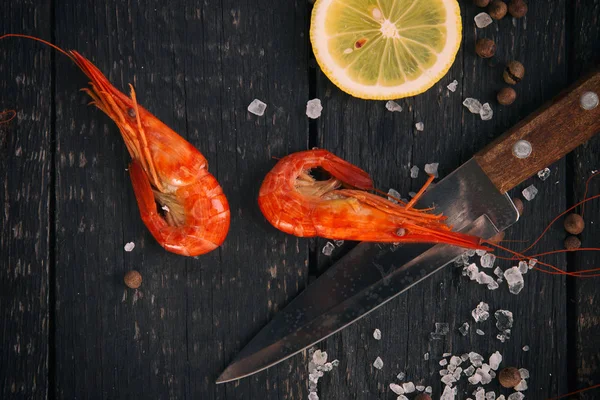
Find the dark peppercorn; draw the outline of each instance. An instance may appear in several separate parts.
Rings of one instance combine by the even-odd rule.
[[[498,92],[497,97],[498,102],[502,105],[509,105],[513,103],[516,99],[516,94],[515,90],[509,87],[507,87],[502,89]]]
[[[488,13],[493,19],[498,20],[503,19],[507,12],[507,4],[500,0],[495,0],[491,2],[491,3],[488,10]]]
[[[578,214],[573,214],[568,215],[565,219],[564,224],[565,230],[573,235],[577,235],[581,233],[584,229],[585,225],[583,218]]]
[[[514,85],[522,80],[524,76],[525,72],[525,68],[520,62],[516,61],[510,61],[507,65],[504,71],[503,76],[505,82],[509,84]]]
[[[496,45],[493,40],[485,38],[477,39],[475,50],[478,56],[482,58],[489,58],[493,57],[496,51]]]
[[[511,15],[515,18],[520,18],[524,17],[527,13],[528,9],[527,3],[524,2],[526,1],[520,0],[511,0],[508,6],[508,10]]]
[[[575,236],[570,236],[565,239],[564,244],[565,249],[570,250],[576,249],[580,248],[581,244],[581,243],[580,239]]]

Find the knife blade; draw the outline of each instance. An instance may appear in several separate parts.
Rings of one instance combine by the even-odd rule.
[[[246,377],[287,359],[340,330],[371,312],[441,269],[466,250],[454,246],[422,244],[390,245],[362,242],[344,256],[273,318],[243,349],[215,382],[223,383]],[[506,192],[551,163],[561,158],[600,130],[600,107],[588,109],[583,105],[590,93],[600,95],[600,73],[596,72],[578,82],[500,137],[424,194],[417,207],[433,207],[448,217],[448,222],[455,230],[487,238],[505,229],[518,220],[518,212]]]

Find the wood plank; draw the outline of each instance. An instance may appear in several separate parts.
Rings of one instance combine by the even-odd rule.
[[[463,44],[451,71],[427,93],[398,102],[405,108],[402,113],[393,114],[386,111],[383,102],[369,102],[351,98],[334,87],[324,76],[320,75],[317,94],[324,102],[324,115],[319,121],[319,144],[370,172],[379,189],[395,188],[404,195],[419,188],[426,178],[422,170],[425,163],[440,162],[440,176],[444,176],[567,85],[564,41],[565,1],[541,5],[530,2],[528,18],[516,21],[506,18],[483,30],[476,30],[472,18],[481,11],[469,2],[461,3],[464,28]],[[445,351],[457,354],[475,350],[486,357],[498,349],[505,357],[503,364],[528,368],[533,374],[526,397],[546,398],[566,390],[566,291],[564,279],[536,273],[525,275],[526,287],[518,296],[509,294],[505,282],[499,290],[492,292],[462,277],[459,269],[449,267],[390,302],[319,346],[341,362],[339,369],[320,380],[320,396],[330,399],[366,399],[389,396],[389,383],[397,382],[396,375],[403,370],[411,381],[433,386],[434,399],[442,392],[438,362]],[[518,190],[533,182],[541,190],[537,198],[527,206],[523,221],[510,230],[509,239],[532,239],[550,218],[565,208],[564,160],[552,167],[552,181],[542,182],[532,178]],[[510,107],[500,107],[495,100],[496,91],[503,87],[502,74],[503,63],[513,58],[521,60],[531,72],[517,87],[518,101]],[[487,302],[492,310],[507,309],[514,313],[515,323],[511,339],[505,343],[498,342],[493,318],[476,326],[469,313],[481,301]],[[465,97],[474,97],[491,104],[495,114],[491,122],[482,121],[460,104]],[[473,52],[477,37],[492,37],[498,44],[497,56],[491,60],[480,60]],[[452,333],[443,340],[431,341],[428,336],[436,322],[449,322]],[[540,243],[539,250],[560,248],[562,239],[552,232]],[[466,320],[474,327],[465,339],[456,330]],[[445,86],[455,78],[460,82],[456,93],[449,93]],[[410,165],[420,166],[421,173],[418,179],[410,179]],[[371,365],[377,356],[383,357],[384,368],[379,372]],[[377,342],[371,336],[375,328],[381,329],[384,338]],[[464,377],[458,393],[472,392],[475,387],[464,384]],[[320,266],[325,268],[334,260],[319,255]],[[566,258],[556,257],[547,260],[563,267]],[[414,126],[418,122],[424,122],[425,130],[416,134]],[[532,349],[528,354],[520,349],[527,344]],[[500,392],[496,383],[485,388]],[[474,328],[481,328],[486,335],[478,336]],[[512,265],[508,262],[500,262],[504,270]],[[325,242],[320,240],[316,248],[319,252]],[[343,250],[336,250],[333,259],[340,256]],[[429,353],[430,361],[424,361],[424,353]]]
[[[596,279],[569,279],[569,321],[570,361],[569,367],[570,377],[570,392],[600,383],[600,361],[598,354],[600,343],[596,330],[600,316],[599,297]],[[600,60],[600,0],[579,0],[570,7],[570,28],[568,35],[570,48],[569,59],[569,76],[572,81],[585,72],[598,67]],[[600,170],[598,155],[600,151],[600,138],[596,137],[574,152],[569,159],[571,170],[571,177],[567,193],[571,205],[583,198],[585,190],[585,182],[594,170]],[[600,224],[597,220],[600,213],[600,201],[595,200],[587,204],[583,212],[586,222],[586,227],[580,238],[584,247],[597,247],[600,236]],[[596,268],[600,265],[600,254],[591,252],[569,255],[569,268],[575,271]],[[582,399],[597,399],[600,392],[596,389],[578,396]],[[599,193],[600,186],[597,179],[590,184],[590,194]]]
[[[13,109],[17,111],[17,117],[7,124],[0,124],[0,202],[2,211],[0,215],[0,319],[2,323],[0,330],[0,399],[44,399],[48,397],[49,323],[49,271],[50,267],[49,244],[50,198],[54,195],[50,185],[52,124],[51,91],[52,79],[51,52],[46,48],[16,39],[6,39],[0,43],[0,110]],[[50,35],[50,21],[43,17],[51,12],[48,4],[41,6],[31,0],[18,3],[4,2],[0,6],[0,22],[3,32],[25,32],[42,36]]]
[[[75,77],[57,81],[58,180],[57,313],[57,397],[74,398],[86,393],[101,393],[104,398],[131,396],[143,398],[261,398],[274,391],[299,393],[304,363],[299,359],[237,384],[216,387],[213,381],[251,336],[261,328],[271,314],[305,285],[307,265],[306,244],[276,231],[265,222],[255,202],[261,179],[273,165],[271,157],[306,148],[308,132],[303,106],[308,97],[306,5],[301,1],[276,3],[258,0],[241,5],[233,1],[208,0],[197,4],[181,0],[158,6],[113,0],[92,6],[71,0],[56,2],[57,43],[87,55],[120,89],[133,82],[141,104],[200,149],[209,161],[209,170],[217,177],[230,201],[233,223],[224,246],[218,251],[193,259],[168,254],[157,245],[140,220],[126,170],[129,157],[113,123],[96,109],[83,106],[88,100],[78,90],[86,81],[65,58],[57,60],[57,75]],[[145,278],[139,291],[126,290],[122,283],[123,273],[135,267]],[[270,105],[264,117],[251,116],[245,109],[255,96]],[[135,250],[126,254],[122,246],[131,240],[137,244]]]

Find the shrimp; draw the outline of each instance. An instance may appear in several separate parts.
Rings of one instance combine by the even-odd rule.
[[[22,37],[39,41],[54,48],[69,57],[85,74],[91,81],[91,88],[82,89],[92,98],[92,103],[111,118],[118,127],[132,160],[129,166],[129,172],[142,220],[158,243],[168,251],[185,256],[195,256],[207,253],[219,247],[224,241],[229,229],[230,213],[228,202],[216,178],[208,172],[208,161],[195,147],[138,104],[134,87],[130,85],[131,94],[129,98],[114,87],[95,65],[75,51],[67,52],[50,43],[37,38],[24,35],[9,34],[0,37]],[[157,210],[157,202],[165,212],[164,216]]]
[[[259,192],[258,203],[263,214],[272,225],[281,231],[300,237],[311,237],[318,236],[335,240],[346,240],[397,243],[443,243],[473,249],[489,249],[482,245],[483,240],[479,237],[453,232],[451,227],[444,223],[446,217],[430,213],[431,209],[419,210],[412,208],[434,179],[431,175],[427,182],[409,203],[396,203],[367,191],[374,190],[372,180],[366,172],[326,150],[315,149],[291,154],[281,159],[265,178]],[[315,180],[310,174],[310,169],[321,168],[332,176],[324,181]]]

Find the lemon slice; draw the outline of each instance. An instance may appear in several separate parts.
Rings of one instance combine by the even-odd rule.
[[[459,5],[456,0],[317,0],[312,13],[310,36],[315,57],[325,75],[342,90],[356,97],[367,99],[394,99],[416,95],[429,89],[446,74],[454,61],[461,42],[462,28]]]

